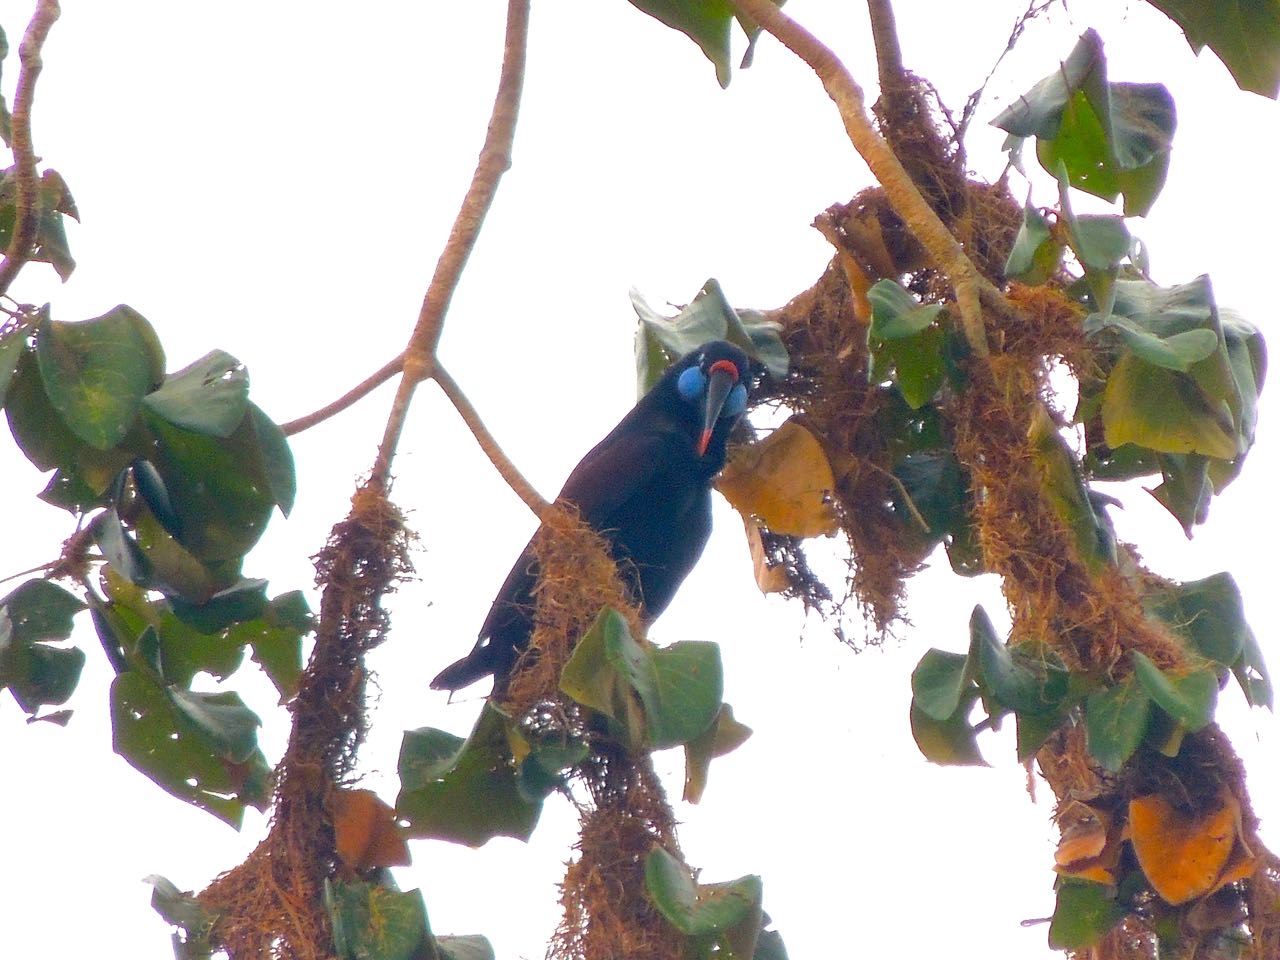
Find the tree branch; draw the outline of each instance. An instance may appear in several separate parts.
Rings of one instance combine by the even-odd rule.
[[[863,92],[835,54],[769,0],[731,0],[735,8],[752,19],[812,68],[839,110],[848,138],[886,192],[895,209],[926,250],[936,266],[949,277],[954,288],[964,334],[975,355],[986,357],[989,353],[982,314],[982,304],[1000,307],[1004,296],[986,280],[921,194],[888,144],[877,133],[867,115]]]
[[[339,398],[311,413],[282,425],[281,429],[286,436],[292,436],[320,423],[354,404],[401,371],[404,366],[404,354],[401,353],[355,387]]]
[[[493,465],[512,489],[540,520],[545,517],[550,505],[525,478],[506,455],[486,427],[474,407],[456,382],[444,368],[437,364],[434,369],[433,378],[454,406]]]
[[[425,295],[415,327],[404,354],[404,372],[388,420],[370,480],[384,489],[389,485],[390,468],[416,384],[437,372],[435,353],[447,309],[491,204],[501,177],[511,164],[511,150],[524,76],[530,0],[509,0],[503,59],[498,89],[486,136],[473,177]]]
[[[896,28],[896,21],[891,0],[867,0],[872,36],[876,52],[879,81],[882,97],[887,89],[902,85],[904,81],[904,69],[899,40]]]
[[[39,193],[36,175],[37,160],[31,134],[31,115],[36,81],[43,67],[41,50],[53,24],[60,16],[59,0],[40,0],[18,50],[20,66],[11,121],[13,154],[15,162],[16,208],[14,228],[0,268],[0,295],[5,294],[21,269],[29,261],[37,234]]]

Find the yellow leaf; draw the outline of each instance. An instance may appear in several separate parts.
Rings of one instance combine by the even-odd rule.
[[[753,519],[744,516],[744,523],[756,582],[762,593],[767,594],[785,591],[789,584],[785,569],[780,565],[770,565],[763,545],[760,524]]]
[[[739,448],[717,481],[717,488],[744,517],[756,517],[774,533],[801,537],[834,534],[840,525],[829,499],[835,483],[830,465],[821,445],[811,432],[792,418],[759,443]]]
[[[1236,841],[1240,804],[1229,791],[1223,790],[1218,805],[1196,817],[1175,809],[1163,796],[1156,794],[1134,798],[1129,805],[1130,834],[1136,856],[1144,873],[1157,893],[1168,903],[1177,905],[1209,893],[1222,875]]]

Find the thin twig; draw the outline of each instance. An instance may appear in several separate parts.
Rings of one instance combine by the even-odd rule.
[[[292,436],[320,423],[347,408],[402,371],[404,364],[404,354],[402,353],[390,361],[377,371],[341,397],[311,413],[282,425],[281,429],[286,436]]]
[[[1049,9],[1056,0],[1031,0],[1027,9],[1014,24],[1009,38],[1004,49],[993,64],[988,74],[978,89],[971,93],[966,101],[956,133],[957,142],[962,141],[974,114],[988,85],[1006,56],[1012,52],[1029,22],[1037,16]]]
[[[40,0],[19,47],[20,70],[16,87],[11,123],[16,193],[16,213],[13,231],[0,266],[0,295],[6,292],[24,265],[29,261],[37,235],[39,192],[36,175],[37,160],[31,134],[31,117],[36,81],[43,67],[41,50],[53,24],[61,15],[58,0]]]
[[[498,89],[486,136],[473,177],[425,295],[416,325],[404,354],[404,370],[370,479],[385,490],[389,482],[390,468],[414,390],[420,381],[434,375],[436,368],[435,353],[448,305],[494,198],[502,174],[511,166],[511,152],[524,76],[530,0],[509,0],[503,59]]]
[[[811,67],[838,108],[849,139],[886,192],[895,209],[941,271],[949,277],[955,289],[957,302],[966,339],[974,354],[983,358],[990,354],[982,318],[982,303],[1003,301],[1003,296],[985,279],[919,191],[889,145],[877,133],[867,115],[863,91],[833,52],[778,8],[771,0],[730,0],[737,9],[748,16]]]
[[[476,410],[457,383],[443,367],[437,364],[433,373],[433,378],[454,406],[487,456],[498,472],[525,504],[542,520],[551,506],[519,471],[487,429]]]

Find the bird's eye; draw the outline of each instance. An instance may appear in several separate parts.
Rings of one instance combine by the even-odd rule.
[[[706,384],[706,375],[696,366],[687,369],[680,374],[677,381],[677,389],[679,393],[685,400],[694,401],[703,395]]]
[[[721,411],[721,418],[734,417],[742,413],[745,409],[747,401],[747,391],[745,385],[740,383],[734,387],[727,397]]]

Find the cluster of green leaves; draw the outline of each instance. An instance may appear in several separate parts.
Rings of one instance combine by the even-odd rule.
[[[0,332],[0,396],[14,440],[36,468],[53,473],[40,498],[79,517],[105,560],[97,591],[69,557],[72,572],[83,577],[93,623],[117,673],[110,696],[115,750],[166,790],[237,825],[247,804],[265,804],[268,768],[255,739],[259,719],[234,692],[202,693],[190,689],[198,672],[225,680],[251,651],[286,699],[295,689],[301,666],[301,636],[310,629],[310,617],[300,593],[267,600],[264,581],[242,577],[243,556],[257,542],[275,506],[287,513],[295,496],[293,464],[283,433],[248,398],[248,376],[237,360],[218,350],[167,376],[161,343],[147,320],[125,305],[100,317],[76,323],[51,320],[48,308],[24,314]],[[84,654],[45,643],[68,635],[70,615],[85,605],[57,587],[32,580],[6,600],[12,628],[0,676],[27,711],[66,701],[77,681]],[[34,596],[41,606],[34,616],[29,609]]]
[[[1175,756],[1183,735],[1203,728],[1211,720],[1221,679],[1232,672],[1250,704],[1271,708],[1275,697],[1256,637],[1244,619],[1242,598],[1232,576],[1223,572],[1203,580],[1181,583],[1163,582],[1146,593],[1146,614],[1179,637],[1185,669],[1164,671],[1140,651],[1131,651],[1128,671],[1120,681],[1068,671],[1050,649],[1037,642],[1004,644],[980,605],[972,614],[966,655],[933,649],[923,656],[912,675],[911,723],[916,742],[927,759],[942,764],[983,764],[976,740],[977,731],[996,727],[1011,713],[1017,724],[1017,759],[1022,763],[1034,756],[1050,734],[1066,723],[1083,724],[1089,752],[1103,768],[1117,772],[1142,744]],[[979,703],[984,715],[976,725],[970,718]]]
[[[1086,428],[1085,473],[1098,480],[1123,480],[1160,473],[1163,482],[1152,492],[1187,530],[1205,519],[1210,499],[1237,475],[1254,438],[1257,399],[1265,377],[1265,347],[1255,327],[1217,306],[1207,277],[1164,289],[1146,279],[1146,256],[1126,226],[1125,217],[1147,213],[1163,185],[1174,132],[1174,109],[1166,89],[1158,85],[1108,83],[1100,38],[1089,30],[1061,66],[998,116],[994,123],[1009,132],[1011,144],[1034,136],[1038,160],[1058,180],[1059,204],[1055,222],[1029,203],[1005,271],[1011,278],[1039,284],[1059,274],[1065,249],[1071,248],[1084,280],[1069,289],[1091,308],[1083,329],[1097,349],[1097,372],[1083,379],[1076,420]],[[1123,196],[1124,215],[1075,215],[1070,202],[1070,187],[1110,200]]]
[[[879,386],[884,398],[877,411],[877,426],[897,484],[891,508],[901,521],[901,537],[926,549],[943,543],[954,571],[966,576],[983,572],[972,521],[969,477],[954,452],[937,405],[944,391],[963,391],[967,379],[962,365],[968,348],[945,306],[920,303],[895,280],[880,280],[867,292],[872,314],[867,333],[869,354],[868,381]]]
[[[534,731],[487,703],[468,738],[464,739],[431,727],[405,733],[399,760],[401,789],[396,806],[410,836],[440,838],[477,847],[498,835],[527,839],[538,822],[544,797],[565,785],[568,771],[587,756],[589,747],[582,737],[561,731],[549,734]],[[593,736],[606,738],[632,752],[684,747],[690,781],[704,784],[709,761],[746,737],[722,698],[723,679],[718,645],[692,640],[657,649],[632,637],[624,617],[614,609],[605,609],[578,643],[561,674],[560,691],[589,712]]]

